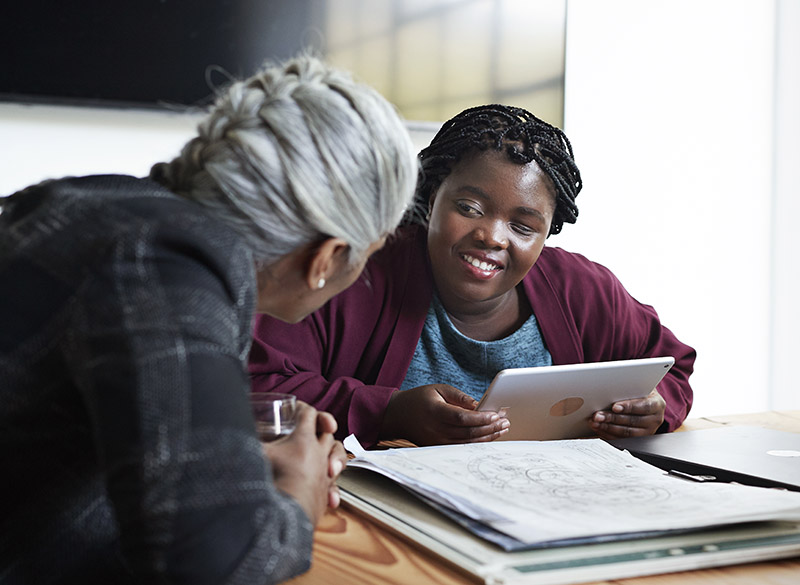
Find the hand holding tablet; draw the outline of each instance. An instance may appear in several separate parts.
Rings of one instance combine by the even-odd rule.
[[[505,410],[512,427],[500,440],[544,440],[571,439],[593,435],[588,420],[594,412],[607,409],[617,401],[647,396],[657,385],[675,363],[672,357],[649,358],[503,370],[497,374],[478,405],[478,410]]]

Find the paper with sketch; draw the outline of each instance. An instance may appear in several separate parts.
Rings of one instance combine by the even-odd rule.
[[[800,493],[730,484],[691,482],[673,477],[598,439],[502,442],[366,451],[352,434],[344,442],[345,448],[356,456],[348,465],[377,471],[413,491],[488,525],[525,543],[539,543],[612,534],[695,529],[742,522],[769,520],[800,520]]]

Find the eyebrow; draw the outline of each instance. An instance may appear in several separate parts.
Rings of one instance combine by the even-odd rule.
[[[460,191],[466,191],[475,195],[484,200],[491,201],[492,197],[480,188],[469,185],[464,185],[459,188]],[[542,212],[534,208],[523,206],[519,206],[515,210],[522,214],[535,217],[546,222],[546,218]]]

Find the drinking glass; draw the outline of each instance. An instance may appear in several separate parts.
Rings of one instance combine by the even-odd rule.
[[[272,393],[252,393],[251,398],[251,405],[255,416],[257,433],[261,441],[273,441],[288,435],[294,430],[296,423],[296,413],[297,407],[296,396],[290,394]]]

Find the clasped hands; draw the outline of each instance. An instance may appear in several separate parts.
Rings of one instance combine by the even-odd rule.
[[[273,442],[263,443],[264,454],[271,462],[275,485],[281,490],[294,498],[304,510],[315,527],[322,517],[327,507],[336,508],[341,503],[336,480],[346,465],[347,455],[341,442],[333,439],[338,425],[330,413],[318,411],[306,403],[297,401],[297,421],[295,430],[288,436]]]

